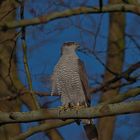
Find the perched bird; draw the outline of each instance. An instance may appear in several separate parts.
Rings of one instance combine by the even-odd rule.
[[[57,92],[58,93],[60,94],[61,98],[62,106],[67,109],[71,108],[72,107],[76,108],[83,107],[89,107],[90,105],[90,95],[88,91],[88,82],[86,72],[83,64],[80,60],[76,54],[76,50],[78,49],[80,45],[78,43],[74,42],[68,42],[63,44],[61,52],[61,56],[59,60],[54,69],[54,71],[52,77],[52,89],[51,93],[52,95]],[[96,128],[91,119],[82,119],[82,122],[84,126],[85,131],[89,140],[97,140],[97,132]]]

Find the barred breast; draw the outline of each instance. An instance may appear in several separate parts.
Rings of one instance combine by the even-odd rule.
[[[56,88],[52,90],[55,91],[53,90],[57,91],[61,96],[61,99],[62,105],[66,105],[66,106],[70,104],[73,105],[77,105],[77,103],[81,103],[86,102],[85,99],[84,93],[81,82],[79,72],[78,62],[78,58],[75,56],[69,55],[71,56],[67,55],[66,56],[62,56],[56,66],[54,70],[53,79],[54,81],[55,79],[55,87],[52,88]]]

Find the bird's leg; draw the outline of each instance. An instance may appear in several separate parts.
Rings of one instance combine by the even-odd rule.
[[[64,105],[59,107],[60,112],[63,111],[64,111],[68,110],[69,106],[70,105],[66,104]]]
[[[70,105],[69,104],[65,104],[59,107],[59,116],[61,112],[66,111],[70,109]],[[67,119],[61,119],[65,121]]]
[[[81,104],[79,103],[81,102],[77,102],[76,106],[73,106],[73,107],[76,111],[77,115],[79,110],[80,109],[85,107]]]

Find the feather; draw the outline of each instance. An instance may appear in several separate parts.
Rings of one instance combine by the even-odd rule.
[[[89,91],[88,84],[88,80],[86,72],[84,65],[84,63],[79,59],[78,58],[79,72],[80,78],[82,85],[83,91],[84,89],[84,93],[86,100],[87,106],[90,106],[91,100],[90,102],[91,98]]]

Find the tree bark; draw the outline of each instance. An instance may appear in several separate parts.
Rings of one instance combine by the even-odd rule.
[[[12,31],[0,32],[0,73],[0,97],[3,97],[9,95],[13,95],[16,93],[14,92],[16,89],[15,84],[20,85],[16,83],[18,82],[18,78],[16,74],[15,63],[15,54],[13,58],[11,58],[12,54],[12,52],[16,52],[14,51],[13,51],[16,44],[15,45],[15,40],[13,39],[15,35],[15,30],[10,30]],[[4,0],[6,1],[1,1],[0,6],[0,18],[1,22],[3,21],[7,22],[15,19],[15,3],[8,0]],[[20,130],[20,129],[19,125],[15,124],[9,124],[0,127],[0,139],[5,140],[6,140],[15,135],[19,134]],[[18,100],[15,100],[11,101],[1,101],[0,104],[0,110],[3,111],[9,112],[12,111],[20,111],[20,101]],[[13,81],[14,79],[14,83]]]
[[[15,94],[19,94],[19,93],[24,87],[22,83],[20,82],[16,68],[16,56],[15,52],[16,48],[16,41],[15,37],[17,33],[16,33],[15,29],[12,29],[14,30],[0,31],[0,90],[0,98],[6,97],[9,96],[14,96]],[[33,102],[30,94],[26,94],[21,97],[14,100],[6,100],[0,101],[0,111],[10,112],[13,111],[20,111],[20,108],[23,102],[25,104],[29,107],[29,109],[33,110],[35,109],[34,102]],[[16,2],[13,0],[14,1],[8,0],[1,0],[0,3],[0,22],[7,22],[15,20],[16,14],[16,7],[18,6]],[[19,124],[6,124],[8,125],[1,126],[0,129],[0,139],[5,140],[7,140],[12,137],[15,136],[20,133],[20,128]],[[56,137],[58,140],[62,140],[62,138],[57,130],[53,129],[48,135],[53,139],[51,140],[56,140]]]
[[[123,13],[119,13],[115,12],[117,13],[111,13],[110,16],[110,28],[109,32],[108,49],[107,58],[106,62],[106,66],[113,72],[119,74],[122,72],[123,65],[124,59],[124,50],[125,42],[124,38],[125,22],[125,18]],[[115,117],[106,117],[99,119],[98,127],[99,135],[99,140],[112,140],[113,136],[114,129],[115,123]],[[110,90],[108,91],[103,93],[101,99],[101,101],[105,101],[112,98],[117,95],[118,91],[119,93],[119,88],[117,89]],[[106,70],[105,69],[104,82],[105,82],[109,80],[114,77],[114,75],[108,71]],[[111,4],[115,4],[121,2],[121,0],[109,0],[110,5]],[[114,85],[120,84],[121,81],[117,81]]]

